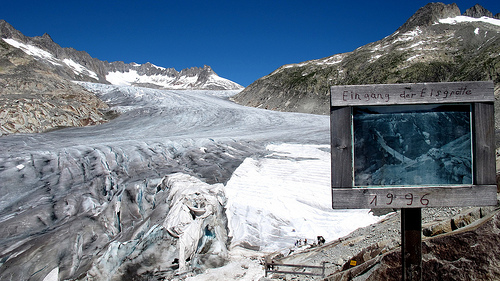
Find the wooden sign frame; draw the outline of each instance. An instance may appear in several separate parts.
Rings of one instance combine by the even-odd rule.
[[[330,113],[331,119],[332,207],[336,209],[409,208],[468,206],[480,206],[497,205],[496,170],[494,132],[494,86],[492,81],[481,81],[479,82],[459,82],[361,85],[339,86],[331,86],[331,108]],[[410,187],[404,186],[355,187],[353,182],[354,176],[352,122],[352,109],[357,106],[408,105],[445,104],[471,104],[473,176],[473,183],[464,185],[431,185]]]

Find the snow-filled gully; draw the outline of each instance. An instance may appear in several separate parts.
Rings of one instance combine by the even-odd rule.
[[[352,211],[333,211],[330,207],[329,117],[294,113],[282,113],[240,106],[226,100],[235,91],[164,91],[141,88],[93,84],[83,84],[110,104],[113,109],[122,112],[121,116],[104,125],[82,128],[72,128],[40,134],[7,136],[0,139],[0,280],[119,280],[124,277],[150,279],[184,279],[194,275],[200,280],[216,272],[223,277],[236,273],[235,261],[241,262],[239,253],[251,256],[292,246],[296,239],[323,236],[329,240],[346,234],[356,228],[377,221],[366,210]],[[253,259],[243,259],[254,273],[242,274],[248,277],[263,274]]]

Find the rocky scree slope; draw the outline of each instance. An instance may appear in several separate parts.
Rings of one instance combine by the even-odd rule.
[[[13,47],[0,39],[0,136],[15,133],[37,133],[61,127],[94,125],[106,122],[110,116],[106,114],[107,105],[90,92],[62,77],[56,72],[19,49]]]
[[[460,81],[470,81],[493,80],[497,86],[496,93],[500,82],[500,25],[488,23],[487,19],[496,20],[492,18],[484,18],[493,15],[478,4],[464,12],[465,21],[444,20],[461,16],[459,8],[456,4],[430,3],[420,9],[392,34],[380,40],[361,47],[351,52],[338,54],[320,59],[282,66],[270,74],[257,80],[232,99],[240,104],[275,110],[321,114],[329,114],[329,87],[333,85],[371,84]],[[500,18],[498,13],[495,17]]]

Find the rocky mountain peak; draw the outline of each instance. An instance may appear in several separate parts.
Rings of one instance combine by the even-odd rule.
[[[200,72],[206,73],[209,72],[213,72],[210,66],[204,65],[204,67],[203,68],[199,67],[194,67],[188,68],[181,70],[180,74],[186,76],[193,76]]]
[[[24,35],[20,32],[14,28],[14,27],[4,20],[0,20],[0,37],[3,38],[10,38],[19,39],[24,37]]]
[[[41,38],[45,40],[49,40],[53,42],[53,40],[49,34],[48,33],[44,33]]]
[[[430,3],[421,8],[402,25],[397,31],[405,32],[413,29],[418,26],[423,27],[432,25],[440,19],[455,17],[460,15],[460,9],[455,3],[447,5],[443,3]]]
[[[480,5],[478,4],[477,4],[472,7],[466,10],[464,14],[463,12],[463,16],[467,16],[476,18],[480,18],[484,16],[493,18],[493,16],[492,12],[491,12]]]

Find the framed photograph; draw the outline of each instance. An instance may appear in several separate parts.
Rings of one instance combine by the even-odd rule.
[[[471,104],[439,105],[382,106],[354,107],[352,115],[353,147],[353,153],[354,187],[387,186],[420,186],[473,184]]]
[[[494,128],[493,103],[493,82],[455,82],[453,83],[430,83],[375,85],[335,86],[331,88],[332,202],[333,208],[415,208],[428,207],[496,205]]]

